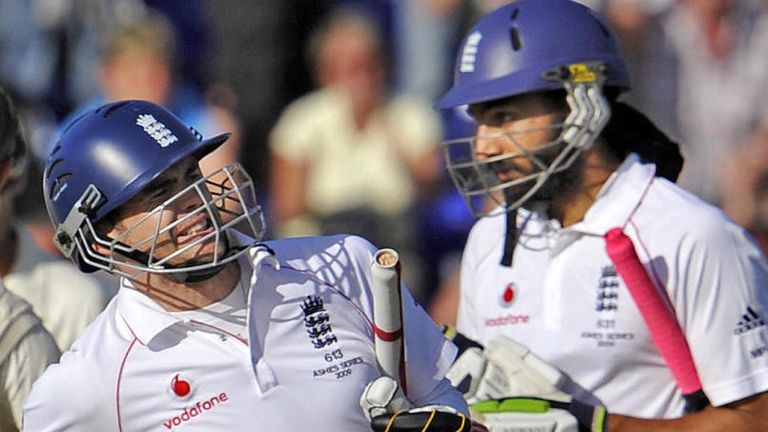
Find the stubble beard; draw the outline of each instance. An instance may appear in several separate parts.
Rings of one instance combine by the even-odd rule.
[[[528,210],[544,208],[549,209],[554,202],[563,202],[578,192],[584,179],[585,158],[582,152],[568,168],[550,175],[536,192],[519,206]],[[536,179],[512,186],[504,190],[504,198],[508,205],[517,201],[529,192]],[[550,151],[541,153],[538,157],[546,166],[550,166],[561,151],[561,146],[557,146]]]

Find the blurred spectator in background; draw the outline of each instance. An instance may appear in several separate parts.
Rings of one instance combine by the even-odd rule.
[[[722,163],[741,147],[747,145],[760,122],[768,117],[768,19],[762,2],[724,0],[679,0],[676,7],[666,18],[664,23],[669,42],[678,61],[678,88],[676,112],[688,162],[681,175],[681,184],[713,202],[720,203],[722,196],[721,185],[730,180],[723,177]]]
[[[386,66],[380,50],[382,42],[375,24],[359,11],[344,8],[332,12],[311,39],[308,49],[319,89],[293,102],[285,111],[271,134],[270,145],[272,152],[271,194],[272,210],[280,236],[289,236],[346,232],[365,236],[381,247],[395,247],[408,265],[405,277],[417,300],[424,301],[419,279],[420,260],[416,253],[414,211],[420,200],[428,201],[434,184],[441,174],[437,145],[441,137],[440,120],[427,103],[414,98],[389,95],[386,86]]]
[[[305,44],[320,19],[337,0],[229,0],[225,2],[214,0],[206,0],[206,11],[209,16],[213,42],[215,47],[207,61],[211,66],[211,74],[216,81],[223,82],[232,88],[237,96],[236,112],[242,128],[242,145],[241,158],[244,166],[254,179],[259,196],[266,197],[269,193],[267,186],[271,167],[268,155],[268,137],[281,112],[290,102],[312,90],[314,86],[304,54]],[[370,2],[385,3],[378,0],[366,0]],[[169,1],[175,6],[179,2]]]
[[[4,280],[0,280],[0,431],[7,432],[19,430],[21,421],[21,409],[33,383],[49,364],[58,360],[60,353],[53,338],[45,329],[39,319],[33,312],[29,304],[6,289]],[[0,199],[0,248],[3,252],[0,256],[0,274],[5,279],[17,253],[10,216],[6,213],[9,193],[18,187],[25,174],[24,169],[26,150],[23,137],[14,107],[4,90],[0,89]],[[79,303],[84,299],[73,298],[79,293],[70,291],[66,293]],[[56,288],[65,293],[68,287],[58,284]],[[70,317],[79,314],[78,309],[70,309]],[[69,269],[75,270],[70,264]]]
[[[473,16],[471,3],[467,0],[394,0],[394,29],[393,33],[394,55],[394,79],[396,92],[413,95],[432,100],[445,90],[449,84],[451,67],[455,48],[458,44],[465,22]]]
[[[631,102],[645,111],[666,131],[672,134],[683,144],[686,161],[680,180],[681,185],[711,202],[723,205],[723,189],[733,189],[727,183],[732,180],[723,170],[724,163],[752,141],[760,125],[768,116],[768,38],[768,19],[765,2],[746,0],[604,0],[603,10],[619,33],[629,60],[630,71],[636,84]]]
[[[627,101],[646,111],[661,128],[677,138],[682,143],[686,161],[679,183],[709,201],[722,207],[736,222],[750,230],[764,249],[768,251],[768,128],[768,38],[768,19],[765,2],[750,0],[602,0],[601,10],[609,19],[621,41],[635,86]]]
[[[224,90],[210,104],[196,88],[179,80],[176,52],[176,39],[172,27],[164,16],[147,9],[144,16],[115,28],[113,32],[107,35],[96,70],[100,93],[80,107],[63,122],[64,127],[81,114],[110,101],[133,99],[147,100],[166,107],[186,123],[192,126],[205,136],[213,135],[232,130],[233,135],[226,143],[202,161],[203,174],[207,174],[211,169],[239,159],[240,149],[238,124],[230,109],[234,97]]]
[[[6,289],[0,280],[0,431],[7,432],[19,431],[21,425],[22,407],[31,389],[32,385],[50,364],[59,360],[60,352],[53,338],[45,329],[39,319],[33,312],[29,304]]]
[[[764,252],[768,254],[768,118],[760,124],[747,145],[737,149],[733,155],[724,161],[723,168],[724,178],[728,180],[723,183],[722,207],[737,223],[747,228],[757,240]]]
[[[36,211],[46,217],[41,191],[42,173],[32,164],[28,164],[28,156],[23,136],[16,114],[3,93],[0,99],[3,123],[2,147],[12,147],[13,151],[4,155],[6,164],[10,160],[10,172],[5,185],[0,191],[0,251],[0,274],[7,289],[28,302],[45,327],[53,336],[60,350],[65,351],[97,314],[102,311],[116,290],[107,284],[101,285],[97,279],[81,273],[62,257],[38,245],[35,237],[16,216],[14,209],[15,200],[25,189],[28,183],[36,186],[20,204],[31,214]],[[52,236],[52,229],[47,229],[45,244],[50,244]]]

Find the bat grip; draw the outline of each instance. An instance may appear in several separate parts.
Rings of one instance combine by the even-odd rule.
[[[621,228],[614,228],[605,233],[606,251],[618,273],[624,281],[644,320],[654,342],[662,355],[685,398],[687,410],[701,409],[708,404],[693,361],[688,343],[676,318],[654,285],[637,254],[630,238],[624,234]]]
[[[397,252],[392,249],[381,249],[375,254],[371,267],[372,283],[374,330],[376,354],[380,366],[385,374],[398,381],[403,393],[407,395],[406,371],[405,366],[405,351],[402,309],[401,267]]]

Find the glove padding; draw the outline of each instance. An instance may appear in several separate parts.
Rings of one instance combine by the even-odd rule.
[[[377,432],[398,432],[421,431],[428,432],[457,432],[488,431],[484,428],[474,429],[472,423],[468,417],[454,408],[442,405],[432,405],[410,409],[410,404],[403,394],[397,382],[388,376],[380,376],[369,383],[365,388],[360,399],[360,404],[364,412],[371,422],[372,429]]]
[[[374,432],[468,432],[482,429],[473,429],[472,423],[468,417],[454,410],[444,410],[450,407],[440,406],[432,406],[430,407],[423,407],[411,410],[385,414],[375,417],[371,421],[371,426]]]
[[[502,335],[496,337],[483,349],[476,347],[467,348],[454,363],[445,376],[459,389],[469,403],[486,400],[520,396],[532,396],[557,401],[568,402],[573,398],[558,387],[565,381],[564,375],[556,368],[547,363],[524,346]]]
[[[577,400],[560,388],[569,380],[564,374],[533,353],[526,347],[504,336],[495,336],[485,348],[461,335],[450,330],[445,332],[463,351],[445,376],[462,392],[470,407],[474,419],[483,423],[493,432],[543,431],[552,432],[602,432],[605,428],[607,413],[604,407],[587,404]]]
[[[397,382],[393,379],[387,376],[381,376],[368,383],[364,389],[360,399],[360,405],[369,420],[376,417],[389,413],[389,414],[410,409],[410,404],[406,398]]]
[[[508,398],[479,402],[470,406],[473,416],[487,426],[491,432],[523,432],[536,431],[559,432],[603,432],[607,430],[607,412],[603,406],[594,406],[577,401],[567,402],[552,401],[536,398]]]

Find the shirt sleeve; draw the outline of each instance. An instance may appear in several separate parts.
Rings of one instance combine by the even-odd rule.
[[[440,330],[427,314],[416,302],[406,288],[403,292],[403,314],[407,371],[406,375],[408,392],[408,399],[416,406],[422,406],[434,404],[450,406],[465,413],[469,412],[467,406],[461,394],[450,384],[445,375],[455,359],[458,351],[455,345],[446,339]]]
[[[39,325],[23,337],[16,346],[9,354],[0,371],[4,393],[11,411],[13,420],[17,427],[21,425],[22,407],[34,383],[43,373],[48,365],[58,360],[60,354],[53,339],[48,332]]]
[[[117,430],[117,424],[113,410],[102,409],[102,404],[112,399],[103,393],[103,388],[94,381],[93,371],[98,370],[96,366],[89,366],[78,361],[67,362],[74,353],[70,352],[64,354],[62,363],[51,366],[34,385],[23,410],[23,432],[84,432],[102,430]]]
[[[741,228],[732,223],[703,223],[703,230],[680,241],[678,257],[687,257],[684,262],[678,262],[679,271],[671,272],[681,279],[671,281],[671,294],[692,353],[703,388],[713,405],[720,406],[768,390],[768,327],[766,327],[765,314],[768,310],[768,264],[756,245]]]
[[[454,388],[446,378],[445,374],[455,359],[457,352],[456,346],[444,337],[443,333],[420,305],[415,300],[406,286],[402,291],[403,329],[405,341],[406,380],[407,397],[414,406],[422,406],[434,404],[450,406],[465,413],[469,412],[467,406],[460,392]],[[363,238],[352,236],[347,238],[347,247],[352,247],[358,265],[364,268],[363,274],[369,279],[364,284],[370,287],[370,266],[377,248]],[[369,288],[362,293],[363,309],[372,315],[372,295]]]

